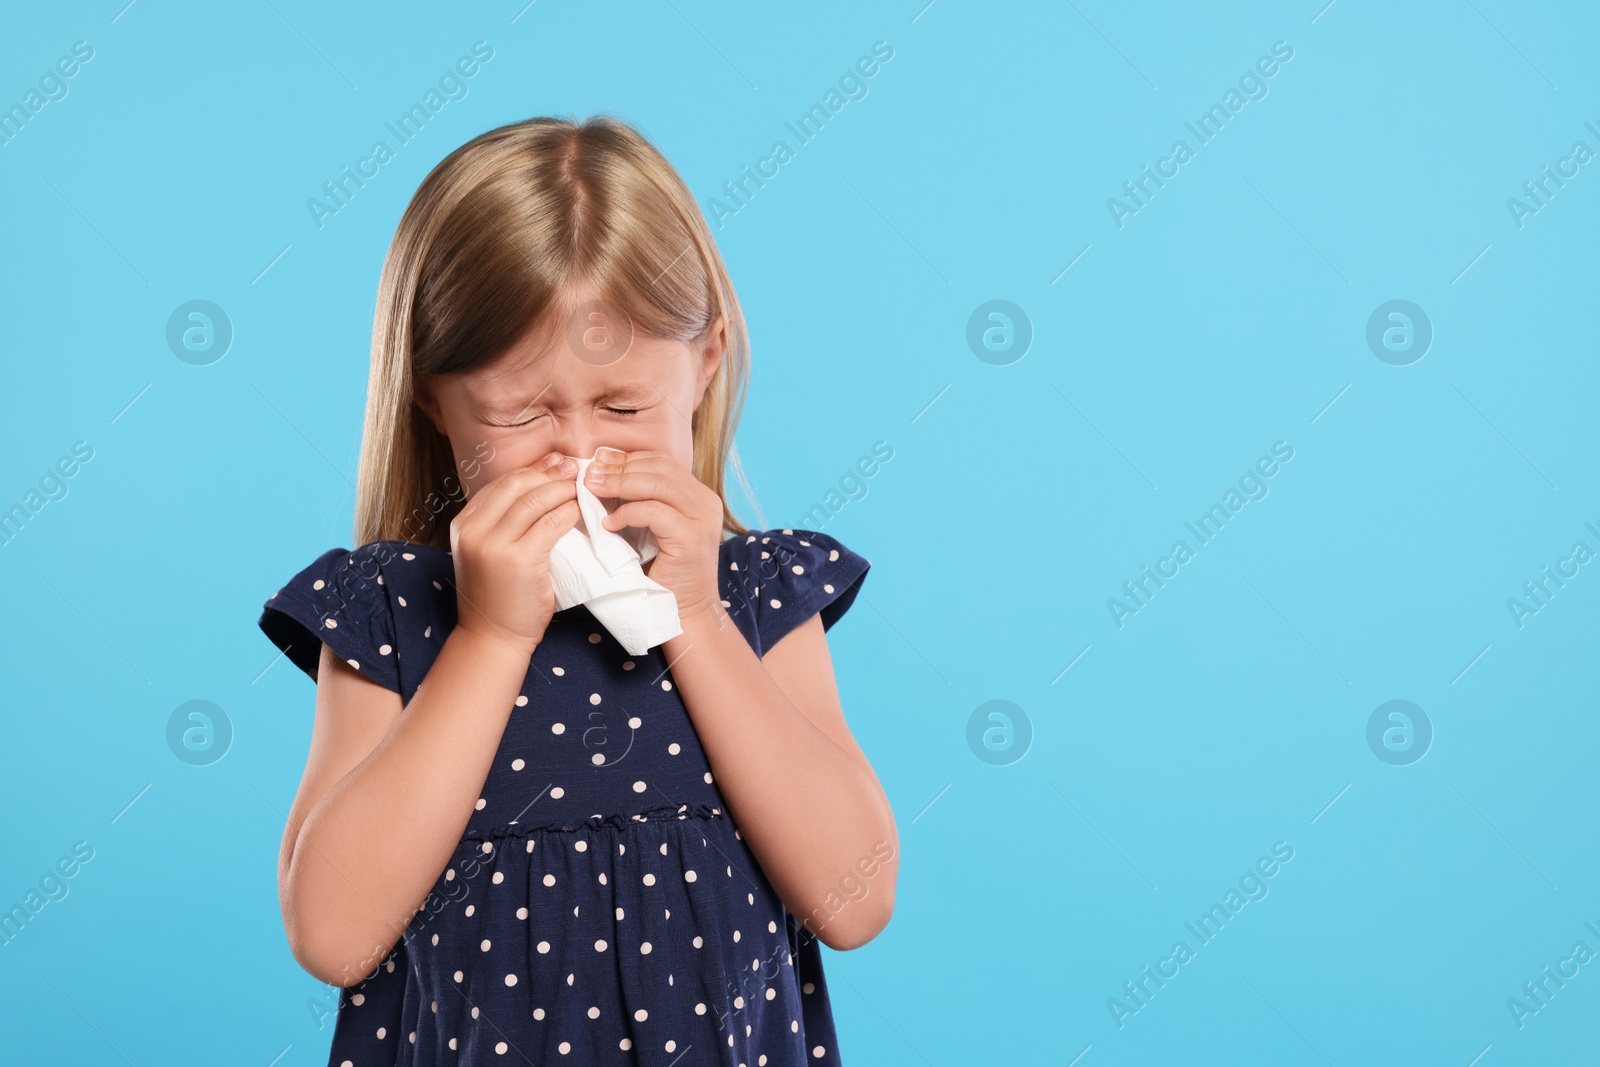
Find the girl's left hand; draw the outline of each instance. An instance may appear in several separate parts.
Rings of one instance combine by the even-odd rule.
[[[624,502],[608,515],[603,526],[614,532],[628,526],[649,527],[660,549],[645,569],[648,577],[675,594],[680,616],[709,609],[721,603],[717,571],[722,533],[723,503],[720,497],[665,451],[651,450],[624,452],[608,449],[600,453],[588,470],[585,483],[598,498],[619,498]]]

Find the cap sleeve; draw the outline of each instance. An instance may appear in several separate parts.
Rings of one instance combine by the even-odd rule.
[[[829,535],[799,528],[753,532],[727,540],[722,585],[723,604],[751,642],[758,655],[764,656],[780,639],[818,613],[826,632],[851,606],[872,563]]]
[[[286,656],[312,679],[316,680],[321,644],[325,644],[363,675],[395,692],[401,692],[397,655],[396,625],[382,573],[381,541],[353,550],[331,549],[298,573],[264,603],[258,626]]]

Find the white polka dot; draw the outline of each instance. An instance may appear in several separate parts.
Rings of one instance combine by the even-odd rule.
[[[797,575],[805,573],[802,565],[796,564],[791,567],[792,572]]]
[[[356,993],[351,998],[351,1002],[356,1006],[361,1006],[364,1002],[365,998],[364,994]]]
[[[481,951],[488,952],[491,947],[491,942],[488,938],[481,941],[480,947]]]
[[[707,1007],[705,1003],[701,1002],[696,1004],[695,1009],[696,1014],[703,1015],[707,1012]]]
[[[520,920],[525,920],[528,918],[529,912],[526,907],[519,907],[516,912],[516,917]]]
[[[597,939],[594,943],[594,947],[597,952],[601,952],[605,950],[607,946],[607,942],[603,939]]]
[[[643,780],[633,782],[633,790],[637,793],[641,793],[645,791],[647,787],[646,783]]]
[[[676,1043],[672,1040],[667,1040],[664,1045],[664,1051],[670,1053],[674,1051],[676,1047]]]
[[[558,1046],[558,1051],[563,1055],[569,1054],[571,1047],[570,1042],[562,1041]]]
[[[515,701],[515,707],[525,707],[528,703],[528,697],[525,695],[519,695]]]
[[[605,757],[603,753],[596,752],[591,757],[592,764],[597,766],[602,765],[605,761]]]
[[[522,771],[526,765],[525,762],[522,758],[517,758],[511,762],[511,769],[514,771]]]
[[[476,810],[483,810],[486,806],[486,799],[480,797],[477,801],[475,806]]]
[[[587,851],[588,847],[587,841],[580,839],[574,843],[574,850],[581,852]]]
[[[653,873],[646,873],[643,877],[643,883],[646,885],[653,885],[655,882],[655,877]]]
[[[448,869],[445,873],[445,880],[448,881],[454,880],[455,876],[455,871],[452,869]]]
[[[508,1050],[508,1045],[505,1041],[496,1042],[495,1049],[496,1053],[503,1056]]]
[[[550,795],[552,799],[558,799],[564,796],[564,788],[560,786],[556,786],[551,789]]]
[[[704,781],[708,784],[712,783],[713,779],[712,773],[708,771],[703,776]]]
[[[496,871],[493,875],[491,880],[492,884],[501,884],[504,880],[504,872]]]
[[[642,725],[642,720],[637,716],[633,716],[628,720],[628,724],[631,729],[638,730]]]
[[[692,943],[695,948],[700,948],[703,944],[703,938],[697,935],[693,939]]]
[[[675,742],[668,745],[668,750],[669,754],[676,755],[681,752],[681,746]]]
[[[559,735],[565,732],[565,727],[563,723],[556,722],[551,725],[552,733]]]
[[[404,552],[406,553],[402,553],[402,558],[408,561],[414,560],[416,558],[415,555],[409,552]]]
[[[622,920],[624,917],[624,909],[621,907],[617,907],[615,910],[615,915],[617,920]]]
[[[360,669],[360,665],[358,661],[354,659],[348,659],[347,662],[351,667],[358,670]]]
[[[777,598],[772,598],[769,602],[771,607],[774,609],[781,608],[782,604]]]
[[[388,643],[380,645],[378,652],[382,655],[389,655],[393,649]]]
[[[812,1050],[812,1054],[814,1058],[821,1058],[827,1053],[823,1045],[817,1045]]]
[[[631,1048],[632,1044],[631,1039],[626,1037],[621,1039],[619,1046],[621,1050],[627,1050]]]
[[[542,1020],[546,1014],[542,1007],[533,1008],[533,1017],[537,1020]]]
[[[518,980],[517,976],[513,973],[509,973],[504,977],[505,984],[509,987],[517,985]]]
[[[623,664],[623,670],[630,670],[634,669],[635,665],[634,661],[630,660],[625,660]]]
[[[454,972],[453,979],[458,983],[464,980],[464,971],[458,970]]]
[[[663,679],[661,683],[661,688],[665,691],[670,691],[672,687],[671,681]]]
[[[642,942],[640,949],[641,954],[649,954],[652,950],[652,946],[650,942]]]
[[[601,701],[601,695],[597,692],[590,694],[589,701],[592,705],[598,705]]]
[[[832,594],[834,591],[834,587],[830,584],[824,584],[823,588],[826,593]]]
[[[693,882],[696,880],[697,876],[696,872],[692,869],[686,869],[684,875],[685,881],[689,882]]]
[[[587,1011],[588,1018],[598,1018],[600,1014],[600,1009],[596,1006],[591,1006]]]
[[[550,951],[550,942],[542,940],[536,946],[538,953],[545,954]]]
[[[448,1047],[452,1050],[457,1050],[457,1039],[453,1037],[448,1041]]]
[[[635,1021],[645,1021],[649,1015],[645,1009],[641,1008],[635,1011],[634,1015]]]
[[[565,672],[562,667],[557,666],[552,668],[552,673],[558,676],[564,676]]]
[[[553,873],[546,873],[543,878],[543,884],[547,886],[554,886],[556,879]]]

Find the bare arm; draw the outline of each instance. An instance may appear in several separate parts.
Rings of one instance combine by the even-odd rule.
[[[511,635],[484,635],[459,627],[452,631],[409,705],[402,707],[399,695],[364,677],[324,645],[319,666],[316,717],[306,770],[288,819],[280,859],[280,899],[291,950],[307,972],[334,985],[351,986],[365,978],[398,941],[458,845],[471,816],[535,648]]]
[[[307,768],[287,822],[280,860],[280,901],[292,953],[308,973],[345,988],[363,980],[397,943],[455,850],[469,822],[533,655],[552,617],[555,599],[548,572],[550,547],[579,520],[573,462],[554,452],[538,465],[509,470],[474,492],[451,524],[458,620],[406,707],[397,694],[359,674],[325,644],[320,653],[316,718]]]
[[[729,809],[784,905],[830,948],[847,951],[867,943],[888,924],[893,908],[899,846],[893,815],[879,780],[845,724],[821,618],[815,614],[759,658],[722,608],[709,605],[682,615],[683,633],[662,646]]]

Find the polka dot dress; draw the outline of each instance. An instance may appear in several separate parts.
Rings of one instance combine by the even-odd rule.
[[[534,656],[463,837],[392,953],[363,981],[341,991],[329,1067],[456,1064],[625,1065],[763,1067],[840,1064],[819,942],[787,912],[725,808],[714,774],[659,647],[631,657],[584,606],[556,612]],[[453,559],[443,550],[396,539],[324,553],[266,601],[258,625],[295,665],[314,678],[322,643],[409,703],[457,620]],[[815,613],[829,629],[852,603],[871,562],[820,532],[782,529],[729,537],[719,549],[722,603],[758,656]]]

